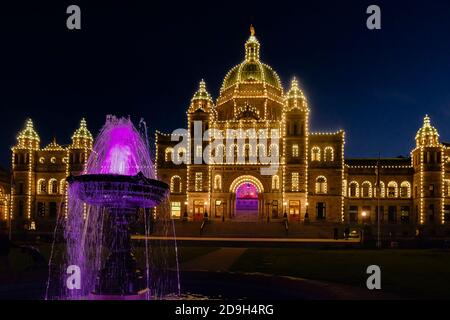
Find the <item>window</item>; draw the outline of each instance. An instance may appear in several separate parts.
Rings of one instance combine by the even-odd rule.
[[[170,147],[165,149],[165,161],[172,161],[173,159],[173,148]]]
[[[53,178],[49,180],[49,193],[52,194],[58,194],[58,181],[55,179]]]
[[[342,185],[342,190],[343,188],[342,192],[344,197],[347,197],[347,180],[344,179]]]
[[[435,212],[434,205],[432,204],[430,204],[428,210],[428,214],[429,222],[434,222],[435,220]]]
[[[216,176],[215,174],[214,181],[214,189],[216,190],[220,190],[218,191],[222,190],[222,180],[221,175],[217,174]]]
[[[334,160],[334,149],[330,146],[329,146],[324,149],[324,161],[327,162],[333,162]]]
[[[47,193],[47,185],[45,179],[39,179],[38,182],[38,194],[43,194]]]
[[[409,182],[407,181],[403,181],[400,186],[400,197],[405,198],[410,198],[411,196],[411,186]]]
[[[56,218],[57,216],[57,203],[55,202],[50,202],[49,205],[49,217],[52,218]]]
[[[269,148],[269,155],[272,156],[278,156],[279,154],[279,149],[277,144],[271,144]]]
[[[316,146],[311,149],[311,161],[321,161],[321,155],[320,148]]]
[[[19,217],[23,217],[24,213],[24,202],[21,200],[19,200],[18,205],[18,213]]]
[[[19,193],[17,194],[22,195],[24,194],[24,183],[20,182],[22,183],[19,183]]]
[[[275,190],[279,190],[280,186],[279,176],[278,175],[274,175],[273,177],[272,175],[272,190],[277,191]]]
[[[295,157],[299,157],[299,148],[298,144],[294,144],[292,147],[292,156]]]
[[[37,205],[37,216],[41,218],[45,217],[45,203],[41,202],[38,202]]]
[[[65,178],[64,180],[63,178],[61,181],[60,179],[60,184],[59,188],[60,194],[63,194],[61,195],[65,194],[66,182]]]
[[[401,223],[406,224],[408,224],[410,220],[410,207],[408,206],[402,206],[400,212],[400,217]]]
[[[450,197],[450,181],[449,179],[445,179],[447,180],[444,180],[444,187],[445,185],[444,196],[446,197]]]
[[[221,200],[216,200],[215,203],[215,216],[216,218],[221,217],[223,217],[224,211],[224,202]]]
[[[359,186],[358,182],[354,181],[351,181],[349,185],[349,196],[352,197],[359,197]]]
[[[388,197],[391,198],[397,198],[398,196],[398,184],[396,182],[392,181],[388,183]]]
[[[171,218],[173,219],[177,219],[181,217],[181,202],[171,202]]]
[[[296,192],[300,191],[299,190],[299,173],[297,172],[293,172],[291,175],[291,191]]]
[[[381,223],[384,219],[384,206],[379,206],[381,207],[376,206],[375,209],[375,218],[377,223],[378,221],[378,213],[380,216],[380,221]]]
[[[366,181],[362,183],[361,188],[361,193],[362,197],[367,198],[371,198],[372,196],[372,186],[371,182],[367,181]]]
[[[186,163],[187,161],[186,157],[187,155],[186,149],[184,147],[180,147],[179,149],[178,147],[177,154],[177,158],[178,162],[182,162]]]
[[[450,221],[450,205],[445,205],[444,208],[444,222],[449,223]]]
[[[358,212],[358,206],[350,206],[349,209],[349,220],[351,223],[355,223],[357,222]]]
[[[326,177],[322,176],[320,176],[316,178],[315,192],[319,194],[326,194],[327,192],[327,181]]]
[[[397,220],[397,207],[395,206],[389,206],[388,209],[388,223],[395,224]]]
[[[382,181],[380,181],[380,197],[383,198],[386,196],[385,183]]]
[[[273,200],[272,205],[272,218],[277,218],[278,216],[278,202],[277,200]]]
[[[197,145],[196,148],[196,157],[201,158],[203,154],[203,149],[201,145]]]
[[[316,206],[316,216],[317,220],[325,220],[326,218],[326,204],[323,202],[318,202]]]
[[[292,216],[298,216],[300,213],[300,201],[291,200],[290,202],[289,200],[289,214]]]
[[[435,191],[434,184],[430,184],[429,187],[429,193],[432,198],[435,194]]]
[[[181,181],[181,177],[177,175],[171,177],[170,186],[170,192],[173,193],[181,193],[182,191]]]
[[[202,191],[203,187],[203,185],[202,172],[196,172],[195,175],[195,191]]]

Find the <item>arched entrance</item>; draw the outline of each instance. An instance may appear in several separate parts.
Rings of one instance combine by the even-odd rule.
[[[263,187],[260,181],[256,178],[252,176],[242,176],[233,181],[230,187],[230,190],[233,194],[233,198],[234,202],[232,207],[234,211],[233,214],[233,218],[237,220],[244,221],[257,221],[260,215],[260,211],[262,207],[262,200]]]

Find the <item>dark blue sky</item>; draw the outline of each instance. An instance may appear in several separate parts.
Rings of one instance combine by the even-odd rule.
[[[211,94],[216,99],[224,76],[231,67],[242,61],[249,25],[253,23],[262,46],[261,59],[277,70],[286,88],[293,74],[298,77],[309,100],[312,113],[311,127],[315,131],[332,131],[343,128],[347,133],[346,155],[350,157],[388,156],[408,155],[414,143],[414,136],[427,112],[444,140],[450,141],[450,18],[450,1],[433,0],[423,1],[296,1],[290,2],[275,1],[268,3],[254,1],[250,4],[228,1],[219,3],[187,1],[182,5],[171,2],[111,2],[61,1],[53,4],[34,1],[29,4],[3,5],[0,11],[1,66],[0,71],[0,106],[2,118],[0,164],[9,168],[10,148],[15,142],[15,137],[27,117],[33,117],[44,146],[55,135],[60,143],[68,143],[82,116],[86,117],[93,134],[98,131],[108,113],[131,116],[136,120],[143,116],[151,128],[169,132],[173,129],[185,126],[185,111],[200,79],[204,78]],[[66,30],[66,6],[79,3],[82,11],[82,31]],[[369,31],[366,27],[366,9],[369,4],[378,4],[382,10],[382,31]]]

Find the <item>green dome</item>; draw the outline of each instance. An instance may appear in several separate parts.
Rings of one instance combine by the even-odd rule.
[[[261,62],[259,58],[259,53],[260,45],[254,34],[254,28],[252,34],[245,45],[246,52],[245,55],[245,61],[231,69],[225,77],[221,91],[240,83],[262,82],[270,85],[282,91],[282,87],[280,79],[276,72],[269,66]]]

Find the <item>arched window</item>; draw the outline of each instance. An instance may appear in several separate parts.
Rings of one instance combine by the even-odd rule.
[[[223,158],[225,155],[225,146],[223,144],[219,144],[218,146],[217,144],[214,150],[214,153],[215,161],[219,163],[223,163]]]
[[[217,174],[216,176],[215,174],[214,181],[214,189],[217,190],[222,190],[222,179],[221,175]]]
[[[177,158],[178,162],[187,162],[186,160],[187,152],[185,148],[183,147],[181,147],[177,149]]]
[[[345,197],[347,197],[347,180],[344,179],[343,182],[342,186],[343,190],[342,190],[344,198]]]
[[[53,178],[49,180],[48,186],[49,194],[58,194],[58,180]]]
[[[230,156],[234,156],[236,158],[238,155],[238,149],[239,149],[237,144],[232,144],[229,146],[228,153]]]
[[[244,155],[246,159],[253,155],[251,145],[249,144],[245,144],[244,147]]]
[[[278,156],[279,154],[279,149],[277,144],[271,144],[269,148],[269,155],[272,156]]]
[[[359,197],[359,186],[358,182],[354,181],[353,181],[349,183],[349,197]]]
[[[173,148],[169,147],[165,149],[165,161],[172,161],[173,159]]]
[[[320,176],[316,178],[315,191],[316,193],[321,194],[326,194],[327,192],[327,181],[326,177],[322,176]]]
[[[280,186],[279,176],[277,175],[273,175],[272,178],[272,190],[277,191],[275,190],[279,190]]]
[[[39,179],[38,181],[37,188],[38,194],[46,194],[47,192],[47,184],[45,179]]]
[[[59,190],[60,194],[65,194],[66,184],[66,179],[61,179],[60,182]]]
[[[385,197],[385,183],[382,181],[380,181],[380,187],[379,185],[380,193],[380,197],[383,198]],[[377,197],[378,195],[378,188],[376,185],[374,188],[374,196]]]
[[[181,184],[181,177],[177,175],[171,177],[170,190],[171,193],[181,193],[182,189]]]
[[[361,185],[361,196],[365,198],[371,198],[372,196],[372,186],[371,182],[367,181],[364,181]]]
[[[327,146],[324,150],[324,161],[327,162],[333,162],[334,160],[334,151],[333,147],[329,146]]]
[[[400,186],[400,197],[403,198],[410,198],[411,196],[411,184],[407,181],[403,181]]]
[[[266,146],[263,144],[258,144],[257,147],[258,157],[265,157],[267,156],[266,151]]]
[[[398,186],[397,182],[393,181],[389,181],[387,189],[388,189],[388,197],[391,198],[397,198],[398,196]]]
[[[319,147],[315,146],[311,149],[311,161],[321,161],[321,151]]]

